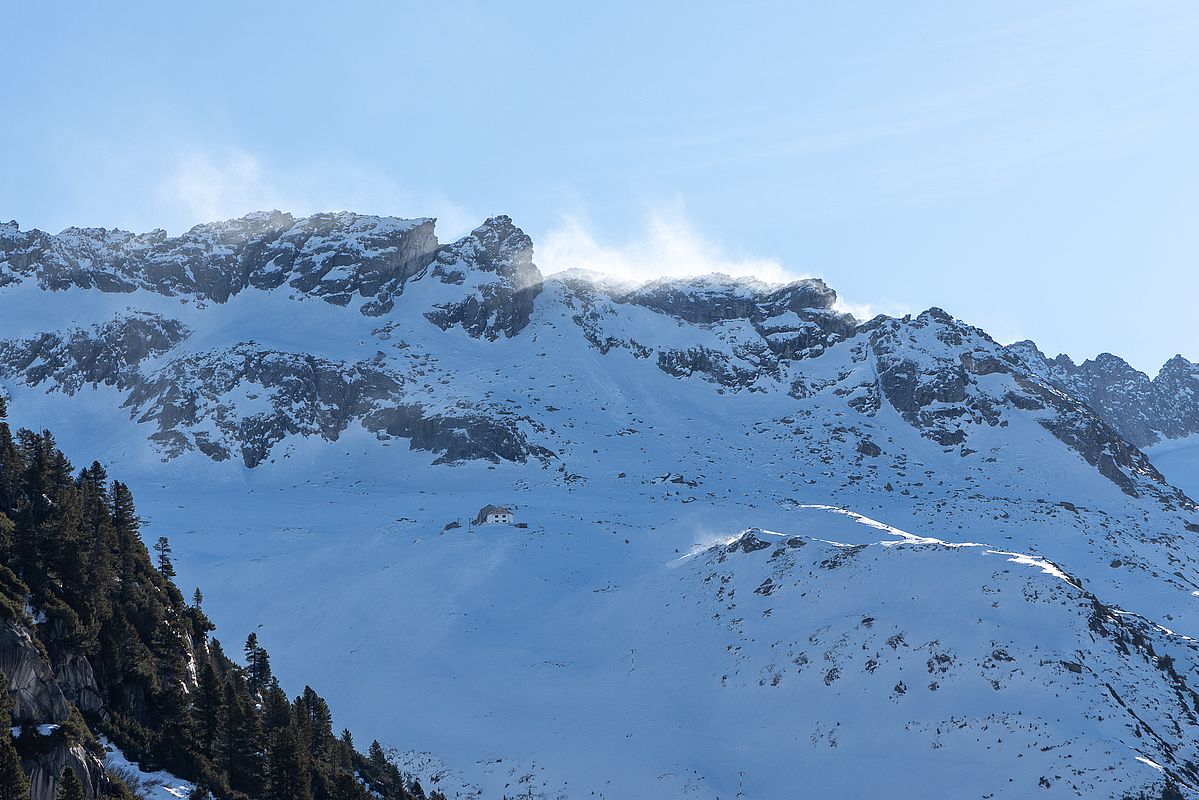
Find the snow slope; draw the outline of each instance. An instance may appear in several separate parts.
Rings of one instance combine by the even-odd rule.
[[[146,800],[185,800],[195,788],[193,784],[164,771],[147,772],[134,762],[127,759],[122,752],[104,738],[102,743],[106,751],[105,766],[110,772],[115,772],[136,792]]]
[[[528,286],[530,263],[521,238],[504,226],[500,245],[487,226],[388,284],[388,311],[367,288],[343,304],[306,266],[292,284],[244,287],[221,302],[161,286],[145,271],[132,291],[44,290],[32,276],[0,289],[0,377],[16,424],[50,428],[81,463],[103,453],[112,472],[134,488],[149,537],[170,536],[182,585],[200,584],[228,648],[255,629],[289,691],[311,682],[362,742],[377,736],[408,769],[457,797],[785,797],[802,785],[814,796],[1125,797],[1171,785],[1198,797],[1199,514],[1167,452],[1145,457],[1079,398],[1044,380],[1024,356],[940,311],[861,324],[830,311],[835,295],[820,282],[770,288],[717,277],[630,289],[569,274]],[[144,326],[110,325],[136,311],[179,322],[188,335],[163,351],[143,352]],[[529,528],[467,524],[484,503],[507,504]],[[351,258],[330,281],[364,287]],[[319,247],[337,253],[327,230]]]
[[[1147,450],[1155,464],[1173,484],[1179,487],[1193,497],[1199,496],[1199,435],[1163,442]]]

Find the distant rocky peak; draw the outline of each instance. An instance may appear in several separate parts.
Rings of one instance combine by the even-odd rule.
[[[1025,341],[1011,344],[1005,349],[1046,382],[1086,402],[1127,441],[1138,447],[1148,447],[1162,440],[1186,437],[1199,432],[1199,367],[1180,355],[1169,360],[1153,379],[1121,358],[1106,352],[1078,364],[1064,354],[1048,360],[1033,343]]]
[[[1157,380],[1165,376],[1169,377],[1180,376],[1199,376],[1199,364],[1190,361],[1179,354],[1174,356],[1165,363],[1159,372]]]
[[[1150,380],[1148,375],[1136,369],[1123,359],[1110,353],[1104,353],[1100,354],[1093,359],[1089,359],[1076,367],[1080,373],[1096,376],[1108,383],[1115,381],[1126,381],[1136,383],[1146,383]]]

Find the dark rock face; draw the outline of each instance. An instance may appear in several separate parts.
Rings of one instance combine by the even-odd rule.
[[[61,660],[56,669],[58,683],[67,699],[83,712],[101,714],[105,713],[103,703],[93,669],[87,658],[81,655],[68,653]]]
[[[35,724],[60,724],[68,718],[70,710],[66,697],[56,681],[47,656],[23,627],[11,624],[0,625],[0,669],[9,679],[9,688],[14,704],[14,718],[17,724],[28,722]]]
[[[88,330],[74,329],[61,334],[50,332],[25,340],[0,342],[0,376],[19,379],[32,387],[48,382],[51,389],[73,394],[85,386],[107,385],[126,390],[141,379],[139,366],[145,359],[165,353],[187,338],[189,332],[180,322],[149,313],[140,313],[121,317]]]
[[[788,311],[803,314],[813,311],[830,311],[836,302],[837,294],[820,279],[807,279],[776,287],[749,281],[738,281],[719,275],[682,279],[664,279],[651,282],[617,297],[619,301],[647,307],[696,324],[709,324],[723,320],[742,319],[758,322],[780,315]]]
[[[367,362],[347,365],[309,355],[263,350],[247,342],[227,350],[216,350],[178,359],[133,389],[124,404],[137,414],[139,422],[154,422],[159,430],[151,437],[161,444],[170,458],[194,447],[218,461],[231,457],[229,443],[239,443],[242,460],[249,468],[261,463],[275,444],[291,434],[313,435],[334,441],[352,419],[371,409],[373,403],[399,394],[400,382]],[[217,430],[191,431],[210,421]]]
[[[825,348],[853,335],[857,322],[851,315],[832,311],[837,294],[818,279],[798,281],[779,288],[768,288],[751,282],[729,283],[709,278],[654,282],[623,297],[623,301],[651,308],[689,322],[704,325],[745,320],[760,339],[738,342],[731,347],[732,357],[703,347],[658,352],[658,365],[665,372],[678,376],[699,373],[726,387],[737,389],[752,388],[763,377],[778,378],[786,363],[821,354]]]
[[[1037,374],[1056,387],[1083,399],[1129,442],[1138,447],[1150,446],[1165,438],[1182,438],[1199,432],[1199,366],[1178,355],[1166,363],[1154,380],[1135,369],[1119,357],[1105,353],[1078,365],[1064,354],[1050,360],[1030,341],[1014,343],[1008,349]]]
[[[923,435],[946,447],[960,445],[967,440],[969,425],[985,424],[993,426],[999,424],[999,413],[993,398],[982,392],[970,391],[975,362],[969,352],[962,354],[962,345],[969,339],[977,339],[985,346],[994,344],[985,333],[961,324],[938,309],[931,309],[913,319],[879,321],[868,334],[870,349],[875,359],[878,384],[881,393],[906,421],[921,431]]]
[[[483,413],[455,415],[431,414],[420,406],[413,404],[381,408],[366,415],[363,419],[363,426],[374,432],[409,439],[411,448],[439,453],[439,458],[433,463],[448,463],[470,459],[483,459],[495,462],[503,460],[522,463],[533,457],[544,459],[552,458],[552,453],[543,447],[531,445],[513,420],[497,418]]]
[[[777,288],[751,281],[728,279],[722,275],[685,279],[666,279],[652,282],[629,292],[614,295],[615,301],[642,306],[694,324],[705,325],[737,320],[748,321],[777,360],[793,360],[822,352],[823,348],[851,336],[858,322],[851,315],[834,311],[837,294],[820,279],[805,279]]]
[[[744,532],[732,542],[722,548],[718,547],[717,549],[723,549],[724,554],[731,554],[739,551],[746,554],[769,548],[773,545],[758,536],[762,531],[758,529],[751,529]]]
[[[1152,383],[1157,400],[1156,408],[1160,434],[1168,438],[1179,438],[1199,433],[1199,364],[1193,363],[1177,354],[1164,365]]]
[[[437,251],[430,273],[445,283],[461,285],[467,282],[468,270],[473,269],[478,274],[465,297],[426,313],[426,317],[444,330],[459,325],[472,337],[495,340],[502,334],[508,337],[516,336],[529,322],[536,297],[542,290],[542,275],[532,260],[533,249],[532,240],[505,215],[491,218],[465,238]]]
[[[724,386],[740,388],[750,388],[762,373],[758,370],[741,367],[724,353],[701,346],[690,348],[658,351],[657,362],[660,370],[676,377],[687,377],[697,373]]]
[[[102,796],[101,791],[108,782],[100,757],[79,744],[52,741],[58,738],[54,733],[50,736],[37,738],[52,740],[37,747],[48,748],[35,759],[22,759],[22,767],[27,770],[30,783],[30,800],[56,800],[61,777],[65,769],[71,769],[80,781],[89,800]]]
[[[14,702],[13,717],[9,724],[24,726],[17,745],[20,752],[28,753],[21,762],[31,780],[31,800],[55,800],[59,783],[64,768],[71,768],[80,779],[89,798],[96,798],[106,781],[102,760],[98,754],[71,740],[59,727],[68,721],[72,712],[68,696],[61,684],[61,678],[51,666],[48,655],[31,635],[26,625],[15,622],[0,623],[0,668],[9,678],[8,690]],[[66,667],[75,681],[85,681],[91,676],[90,664],[84,668],[73,662],[87,660],[79,657]],[[90,693],[96,694],[95,678],[91,678]],[[44,733],[37,731],[38,726],[47,726]]]

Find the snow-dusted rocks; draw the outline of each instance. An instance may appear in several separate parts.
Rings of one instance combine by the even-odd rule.
[[[63,332],[45,331],[31,338],[0,341],[0,376],[21,381],[31,386],[45,385],[48,390],[73,394],[85,386],[105,385],[125,389],[138,383],[142,377],[139,365],[147,359],[167,352],[187,338],[189,331],[178,321],[143,312],[124,315],[87,329],[74,328]]]
[[[976,452],[969,445],[971,431],[981,425],[1007,427],[1011,414],[1026,414],[1041,424],[1127,493],[1146,492],[1168,505],[1194,510],[1194,503],[1168,484],[1145,455],[1126,442],[1109,424],[1083,402],[1042,382],[1036,373],[981,331],[958,321],[935,307],[917,317],[900,320],[878,319],[861,327],[868,335],[869,349],[860,353],[871,362],[878,389],[907,422],[944,447],[959,447],[963,457]],[[878,406],[869,384],[860,384],[857,409],[868,414]]]
[[[484,337],[493,340],[501,334],[510,337],[516,335],[528,324],[535,298],[542,289],[542,275],[532,260],[533,243],[506,215],[490,219],[462,240],[438,251],[430,273],[444,282],[463,287],[465,295],[425,313],[428,319],[443,329],[459,325],[474,338]]]
[[[117,230],[70,228],[55,236],[37,230],[21,232],[15,222],[0,226],[0,285],[32,279],[46,289],[92,288],[107,292],[129,292],[139,289],[167,295],[178,295],[220,303],[249,288],[271,290],[282,286],[338,304],[347,304],[354,295],[372,296],[386,287],[396,288],[430,261],[437,246],[432,219],[406,220],[350,214],[320,214],[298,220],[280,212],[260,212],[235,220],[197,226],[180,237],[169,237],[162,230],[139,235]]]
[[[827,347],[851,335],[857,323],[853,316],[833,310],[837,294],[819,279],[807,279],[780,286],[720,275],[653,281],[639,287],[610,282],[572,270],[552,279],[563,291],[562,301],[589,342],[603,354],[615,346],[631,351],[637,358],[653,357],[660,370],[677,377],[699,376],[733,391],[761,390],[760,379],[778,379],[784,363],[821,354]],[[654,328],[671,318],[688,333],[680,343],[651,348],[637,338],[630,323],[637,319],[655,319]],[[629,310],[631,305],[657,312],[649,317]],[[640,331],[646,337],[653,328]]]

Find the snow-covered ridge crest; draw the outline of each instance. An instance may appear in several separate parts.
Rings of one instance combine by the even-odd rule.
[[[47,290],[77,288],[126,293],[139,290],[221,304],[244,290],[285,290],[347,306],[356,297],[373,301],[362,305],[364,314],[384,314],[409,280],[422,276],[430,265],[439,264],[445,273],[477,268],[521,290],[540,283],[541,277],[531,262],[531,241],[504,216],[491,218],[465,238],[445,246],[438,242],[431,218],[405,219],[342,213],[316,214],[302,219],[278,211],[253,213],[239,219],[200,225],[175,238],[160,230],[141,235],[103,229],[70,228],[55,236],[36,229],[23,233],[15,222],[0,227],[0,287],[32,280]]]

